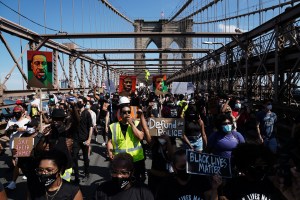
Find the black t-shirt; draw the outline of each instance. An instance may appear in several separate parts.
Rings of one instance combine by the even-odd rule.
[[[120,190],[112,181],[108,181],[103,183],[97,188],[95,196],[95,200],[154,200],[154,198],[150,190],[144,184],[140,183],[136,183],[132,185],[129,189],[125,190]]]
[[[77,194],[79,190],[79,186],[75,185],[72,184],[63,180],[63,181],[62,185],[60,189],[54,197],[49,199],[55,200],[73,200],[76,195]],[[44,200],[48,199],[46,196],[46,194],[42,196],[34,198],[34,200]],[[57,192],[55,191],[51,192],[48,192],[48,194],[52,196],[53,195]]]
[[[122,133],[124,137],[125,138],[128,126],[128,124],[124,124],[120,122],[115,122],[118,123],[119,123],[121,128]],[[109,127],[108,134],[109,135],[107,135],[109,139],[112,139],[112,133]],[[137,129],[141,131],[142,131],[141,123],[140,123],[137,125]]]
[[[80,120],[78,126],[78,130],[76,132],[74,139],[79,141],[80,142],[86,141],[88,139],[89,135],[89,131],[92,126],[93,128],[92,120],[91,116],[88,110],[83,110],[80,116]]]
[[[168,165],[170,162],[171,158],[168,157],[167,152],[165,149],[164,151],[161,145],[160,145],[158,141],[156,141],[153,145],[151,149],[152,155],[152,164],[151,169],[167,172],[168,172]],[[176,141],[173,139],[171,139],[171,145],[176,145]]]
[[[231,200],[279,200],[280,198],[280,194],[279,192],[271,182],[267,179],[266,179],[262,181],[257,181],[251,182],[246,179],[246,177],[237,177],[228,182],[228,183],[224,188],[224,196]]]
[[[193,199],[202,200],[204,199],[204,193],[209,190],[211,189],[210,184],[206,176],[195,175],[191,175],[191,178],[189,182],[185,185],[180,185],[176,179],[175,177],[171,177],[162,183],[161,184],[156,195],[156,200],[179,200],[188,199],[195,200]]]

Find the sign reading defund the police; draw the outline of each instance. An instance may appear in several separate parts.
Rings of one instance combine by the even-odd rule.
[[[171,137],[182,137],[182,136],[184,129],[184,120],[180,118],[150,118],[148,122],[149,129],[151,137],[152,136],[154,136],[167,135]]]
[[[223,177],[227,177],[230,178],[231,176],[231,170],[230,159],[228,158],[223,157],[215,155],[208,154],[195,152],[196,151],[187,150],[186,157],[187,155],[187,172],[192,174],[213,175],[217,174]]]

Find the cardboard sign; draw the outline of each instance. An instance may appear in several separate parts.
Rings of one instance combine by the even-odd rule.
[[[148,124],[151,137],[152,136],[158,136],[166,134],[167,135],[171,137],[182,137],[184,130],[184,119],[178,118],[149,118]]]
[[[172,85],[172,93],[175,94],[189,94],[194,93],[194,86],[192,82],[173,82]]]
[[[187,150],[186,157],[187,155],[187,172],[191,174],[212,175],[218,174],[219,175],[223,177],[231,178],[231,167],[230,160],[231,159],[211,154],[199,153],[191,150]]]
[[[40,88],[45,88],[52,89],[53,87],[53,81],[52,76],[53,78],[52,71],[52,52],[38,51],[27,51],[28,72],[28,85],[29,87]]]
[[[17,150],[16,158],[17,157],[29,157],[33,148],[34,142],[34,138],[30,137],[22,137],[18,138],[14,138],[13,144],[13,148]]]

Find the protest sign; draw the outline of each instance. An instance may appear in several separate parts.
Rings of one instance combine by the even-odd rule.
[[[166,134],[167,135],[171,137],[182,137],[182,136],[184,129],[184,119],[178,118],[149,118],[148,124],[151,137],[152,136],[158,136]]]
[[[213,175],[217,174],[223,177],[231,178],[231,169],[230,160],[231,159],[211,154],[199,153],[191,150],[187,150],[186,157],[187,155],[187,172],[191,174]]]
[[[31,154],[31,150],[32,152],[34,142],[34,138],[30,137],[22,137],[18,138],[14,138],[13,143],[13,148],[17,150],[16,158],[17,157],[29,157]]]
[[[173,82],[172,84],[172,88],[171,90],[173,94],[189,94],[194,93],[194,86],[192,82]]]

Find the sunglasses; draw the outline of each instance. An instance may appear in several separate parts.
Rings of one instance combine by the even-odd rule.
[[[123,114],[130,114],[131,113],[130,110],[126,110],[128,111],[122,111]]]

